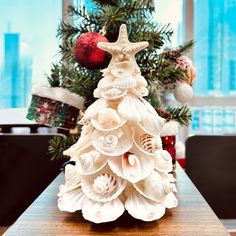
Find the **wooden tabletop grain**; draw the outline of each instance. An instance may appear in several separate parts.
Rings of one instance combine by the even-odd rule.
[[[175,236],[195,236],[193,235],[201,236],[205,235],[212,236],[218,236],[229,235],[219,220],[198,191],[184,172],[178,165],[176,172],[179,204],[177,208],[168,210],[163,218],[157,221],[151,222],[144,222],[134,219],[126,213],[115,222],[99,224],[97,225],[84,220],[79,212],[75,213],[60,212],[57,207],[57,198],[58,186],[64,182],[64,177],[61,173],[36,200],[4,234],[4,236],[57,236],[64,235],[68,236],[79,235],[105,235],[120,236],[133,235],[152,236],[156,235]]]

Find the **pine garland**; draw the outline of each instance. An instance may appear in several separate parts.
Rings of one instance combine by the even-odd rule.
[[[71,134],[67,136],[54,136],[49,142],[49,152],[51,156],[51,160],[63,159],[67,160],[69,159],[67,156],[63,155],[63,152],[70,147],[78,140],[79,134]]]
[[[190,108],[188,106],[178,107],[177,108],[169,106],[165,110],[171,114],[173,120],[177,121],[180,125],[184,126],[188,126],[190,121],[192,120],[192,114]]]

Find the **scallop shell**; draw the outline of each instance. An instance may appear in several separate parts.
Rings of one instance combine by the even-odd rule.
[[[123,171],[122,160],[123,155],[119,156],[113,157],[112,158],[108,158],[108,164],[111,170],[118,176],[124,179],[126,179],[126,178]]]
[[[164,203],[158,203],[149,199],[148,199],[141,195],[135,190],[133,189],[128,189],[127,199],[125,203],[125,207],[129,214],[133,216],[134,218],[139,219],[145,221],[151,221],[156,220],[162,217],[165,213],[165,208]]]
[[[156,150],[156,155],[154,159],[155,165],[155,169],[162,172],[167,172],[167,173],[172,171],[172,158],[168,151],[164,150],[158,150],[157,152]]]
[[[148,84],[146,80],[143,76],[139,75],[137,77],[136,75],[137,86],[144,87],[142,86],[147,87],[148,85]]]
[[[82,212],[83,216],[85,219],[95,223],[101,223],[113,221],[120,217],[124,212],[124,206],[121,201],[118,198],[111,201],[105,202],[97,202],[90,200],[86,201],[84,205],[83,204]]]
[[[153,136],[145,132],[139,127],[134,127],[134,134],[133,138],[134,142],[139,149],[148,154],[151,155],[155,156],[155,152],[161,148],[162,148],[162,143],[161,139],[159,135]]]
[[[93,95],[95,98],[99,98],[103,95],[101,95],[101,90],[98,88],[96,88],[93,93]]]
[[[74,189],[80,186],[80,175],[75,166],[69,164],[65,166],[65,186],[67,191]]]
[[[120,117],[116,110],[111,108],[105,108],[98,113],[97,117],[92,118],[91,121],[92,125],[97,129],[103,131],[111,131],[121,127],[126,121]]]
[[[153,106],[148,102],[144,99],[142,98],[139,99],[142,101],[146,108],[148,112],[153,113],[151,114],[158,115],[159,116]]]
[[[178,201],[173,192],[171,192],[166,196],[165,201],[165,205],[168,209],[176,207],[178,205]]]
[[[147,118],[143,120],[138,123],[138,124],[143,131],[153,136],[159,135],[166,121],[164,118],[160,117],[157,113],[155,114],[148,112]]]
[[[97,130],[94,131],[92,135],[92,143],[95,149],[101,153],[108,156],[117,156],[121,155],[126,152],[131,148],[133,143],[132,136],[131,132],[127,126],[122,126],[121,128],[108,132],[101,131]]]
[[[88,199],[84,194],[81,189],[82,188],[77,188],[72,190],[71,190],[60,195],[59,199],[58,200],[58,208],[62,211],[74,212],[82,209],[84,205],[88,200]]]
[[[87,197],[92,200],[100,202],[105,202],[110,201],[116,198],[121,194],[124,189],[126,185],[126,181],[117,176],[116,174],[112,172],[107,168],[103,168],[103,169],[96,173],[92,175],[87,175],[82,177],[81,180],[81,186],[82,190]]]
[[[96,150],[92,150],[79,156],[77,159],[76,163],[76,167],[78,171],[81,175],[90,175],[95,173],[102,169],[106,164],[107,163],[107,159],[103,156]]]
[[[82,153],[85,150],[91,146],[92,146],[92,141],[91,136],[94,129],[90,123],[89,125],[83,126],[82,130],[81,135],[77,142],[68,149],[63,152],[63,154],[72,158],[72,159],[76,159],[76,157]]]
[[[119,114],[123,116],[126,120],[135,121],[140,121],[144,120],[147,116],[147,109],[143,103],[138,97],[131,95],[126,95],[118,106],[118,110]]]
[[[121,89],[125,89],[134,88],[137,84],[137,83],[133,77],[131,76],[130,76],[123,78],[119,78],[114,81],[113,83],[113,87],[116,88]]]
[[[115,77],[120,77],[118,78],[130,76],[134,71],[135,67],[132,63],[127,61],[122,61],[124,62],[120,62],[114,63],[112,64],[110,70],[111,74]]]
[[[104,99],[111,100],[118,99],[123,97],[127,94],[127,90],[125,90],[114,88],[112,88],[103,92],[101,92],[101,94]]]
[[[170,182],[163,180],[162,179],[159,173],[154,171],[150,176],[139,182],[134,184],[135,189],[142,195],[147,198],[154,201],[159,202],[163,202],[168,193],[172,192],[173,188],[173,184],[170,183]]]
[[[98,83],[97,88],[101,90],[106,90],[112,87],[113,81],[112,77],[109,76],[105,76],[105,77],[101,79]]]
[[[100,98],[97,100],[92,104],[88,107],[84,114],[84,118],[87,119],[89,119],[99,112],[101,110],[107,107],[108,105],[105,99],[104,98]]]

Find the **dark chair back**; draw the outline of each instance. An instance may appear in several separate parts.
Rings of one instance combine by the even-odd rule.
[[[44,135],[36,134],[22,135],[4,134],[0,136],[0,203],[0,225],[9,225],[13,223],[34,200],[60,172],[62,161],[51,161],[48,152],[49,140],[54,136],[60,134],[50,134]]]
[[[193,182],[211,207],[219,218],[236,218],[236,136],[193,136],[188,138],[186,144],[186,171],[188,175]]]

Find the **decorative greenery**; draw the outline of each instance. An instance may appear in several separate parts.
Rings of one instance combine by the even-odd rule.
[[[171,115],[173,120],[175,120],[181,125],[183,125],[188,126],[190,121],[191,121],[192,117],[192,114],[190,108],[186,106],[181,107],[177,107],[177,108],[169,106],[169,107],[166,108],[166,112],[169,112]]]
[[[173,32],[170,28],[169,24],[165,25],[154,21],[155,13],[153,2],[150,0],[118,0],[114,1],[94,0],[95,7],[92,12],[87,11],[85,7],[78,4],[75,6],[69,6],[68,13],[73,19],[73,24],[62,22],[58,29],[58,35],[61,39],[60,51],[62,58],[60,65],[61,75],[60,81],[64,81],[60,86],[67,88],[72,92],[76,93],[84,97],[86,102],[85,109],[94,101],[93,91],[101,77],[100,71],[93,70],[88,70],[77,63],[74,56],[73,47],[76,41],[77,37],[86,32],[99,32],[105,35],[110,42],[116,41],[118,34],[119,26],[125,22],[128,26],[130,40],[134,42],[141,41],[149,41],[149,47],[137,54],[136,59],[142,74],[148,82],[150,90],[152,90],[152,97],[159,96],[164,84],[171,83],[185,79],[185,71],[179,69],[175,60],[166,57],[165,53],[160,53],[160,50],[166,42],[169,42]],[[193,45],[191,41],[176,49],[181,55]],[[165,52],[173,50],[171,49],[165,49]],[[52,78],[49,78],[49,82],[51,83]],[[156,100],[153,104],[154,106],[157,102]]]
[[[78,139],[79,135],[80,134],[71,134],[67,136],[54,136],[49,142],[49,152],[51,155],[51,160],[64,159],[66,160],[69,159],[69,158],[63,155],[63,151],[64,151],[74,144]]]

